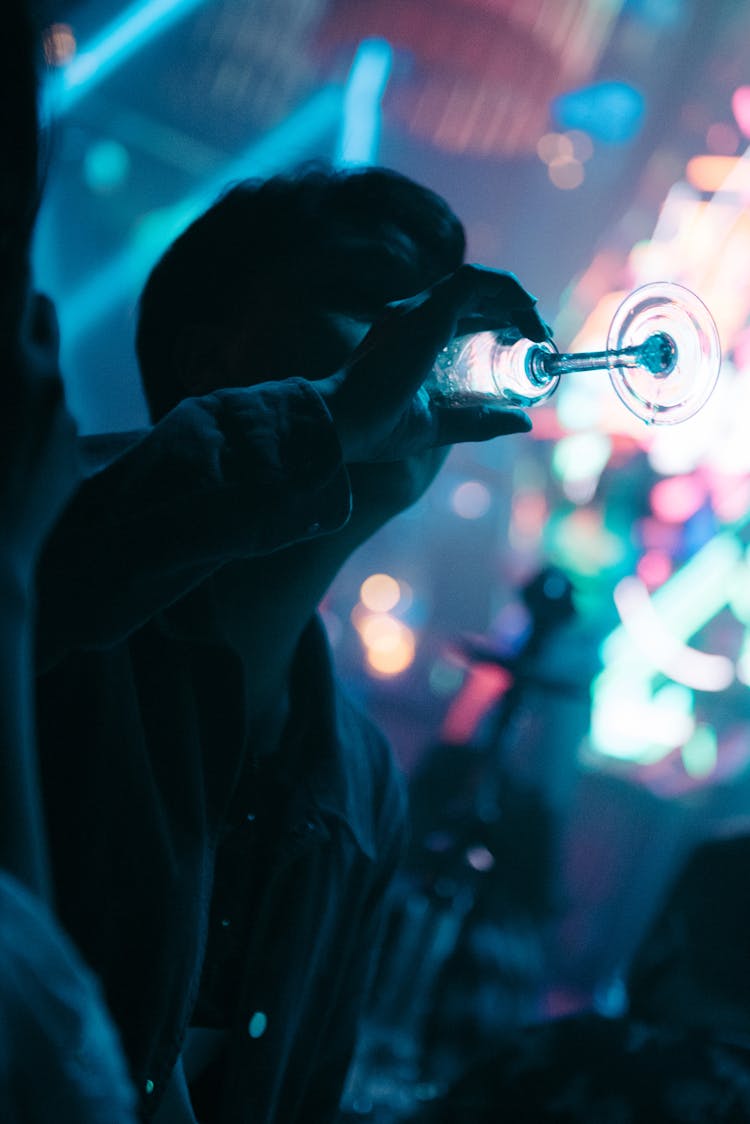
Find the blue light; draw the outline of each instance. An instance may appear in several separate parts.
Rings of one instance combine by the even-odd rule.
[[[115,140],[102,140],[90,146],[84,155],[83,168],[84,178],[88,186],[95,192],[104,193],[113,191],[122,185],[128,174],[130,167],[130,159],[126,148]]]
[[[45,90],[45,111],[49,116],[60,115],[70,109],[75,102],[136,52],[178,20],[186,16],[207,0],[139,0],[122,13],[87,45],[80,49],[73,60],[50,79]]]
[[[212,203],[228,184],[252,176],[264,177],[300,161],[340,119],[342,92],[339,88],[327,87],[320,91],[305,105],[204,184],[192,195],[147,217],[131,242],[62,302],[59,310],[64,347],[70,348],[128,295],[135,296],[153,264],[176,236]]]
[[[381,102],[392,69],[393,53],[389,43],[381,39],[364,40],[358,48],[349,74],[344,94],[342,126],[336,160],[341,165],[371,164],[377,156],[380,132]]]
[[[264,1034],[267,1027],[267,1017],[265,1013],[261,1011],[256,1011],[251,1017],[248,1024],[248,1032],[250,1037],[254,1039],[258,1039]]]
[[[684,0],[629,0],[626,9],[627,13],[631,14],[644,23],[657,30],[670,29],[680,24],[686,17],[686,6]]]
[[[645,101],[643,95],[633,87],[623,82],[612,81],[599,83],[563,94],[552,103],[552,114],[561,129],[583,130],[599,141],[612,144],[622,144],[632,140],[640,130],[645,114]]]

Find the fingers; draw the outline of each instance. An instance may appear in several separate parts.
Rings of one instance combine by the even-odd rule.
[[[483,403],[482,405],[461,407],[433,405],[439,436],[437,445],[487,441],[497,437],[530,431],[532,427],[531,420],[525,412],[519,409],[496,406],[490,403]]]
[[[508,336],[507,342],[511,343],[521,336],[539,342],[551,338],[551,330],[537,311],[535,298],[524,288],[512,273],[487,269],[476,265],[466,265],[434,286],[426,311],[431,312],[433,307],[438,317],[452,317],[455,335],[460,335],[493,330]]]
[[[527,416],[521,412],[485,405],[451,408],[441,422],[442,430],[428,432],[436,421],[427,407],[428,426],[419,421],[419,410],[415,410],[415,396],[432,371],[438,352],[453,338],[460,318],[484,322],[484,329],[510,329],[540,342],[548,337],[547,329],[534,307],[535,301],[512,274],[466,265],[425,292],[389,308],[388,313],[375,323],[339,376],[316,384],[333,417],[345,457],[352,460],[397,459],[411,451],[410,439],[418,433],[420,448],[464,441],[481,441],[531,428]]]
[[[476,265],[464,265],[435,286],[434,293],[442,292],[452,303],[455,317],[466,315],[492,315],[501,310],[532,310],[537,299],[524,288],[513,273],[495,270]]]

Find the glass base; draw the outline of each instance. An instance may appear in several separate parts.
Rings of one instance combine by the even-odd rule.
[[[721,347],[716,326],[710,313],[701,300],[689,290],[677,284],[664,282],[643,286],[631,293],[618,308],[611,324],[607,344],[608,351],[639,348],[645,357],[638,366],[621,366],[613,355],[608,364],[611,383],[619,398],[632,413],[648,424],[667,425],[679,423],[693,416],[707,401],[716,385],[721,363]]]

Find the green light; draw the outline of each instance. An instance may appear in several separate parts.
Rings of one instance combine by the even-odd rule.
[[[737,567],[729,591],[728,606],[738,621],[747,626],[750,625],[750,567],[746,556],[744,565]]]
[[[676,640],[685,642],[708,623],[725,605],[742,552],[742,547],[732,531],[726,531],[716,535],[659,589],[652,597],[653,605],[665,626],[669,628]],[[632,642],[623,626],[619,626],[603,641],[601,653],[604,664],[611,669],[616,664],[621,671],[640,670],[643,656]]]
[[[718,758],[718,745],[715,731],[711,727],[704,725],[699,725],[683,748],[681,754],[684,767],[689,776],[696,778],[703,778],[709,776],[715,769]]]
[[[581,433],[568,436],[558,441],[554,449],[552,459],[552,468],[561,480],[568,482],[580,481],[598,478],[609,459],[611,452],[611,441],[600,433]]]
[[[690,689],[675,683],[665,683],[656,691],[651,690],[647,673],[640,677],[606,674],[598,677],[592,695],[591,747],[605,756],[647,764],[655,763],[691,739],[694,729],[694,694]]]

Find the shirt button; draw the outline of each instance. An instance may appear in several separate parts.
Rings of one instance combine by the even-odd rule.
[[[145,1092],[147,1095],[151,1095],[154,1090],[154,1082],[150,1079],[146,1079],[144,1086]]]
[[[246,818],[248,822],[254,822],[256,818],[256,814],[252,812],[248,812]]]
[[[248,1032],[250,1037],[254,1039],[260,1038],[265,1032],[267,1025],[267,1015],[262,1011],[255,1011],[251,1017],[248,1024]]]
[[[230,926],[231,922],[230,920],[225,918],[221,920],[221,925],[223,928],[227,928]]]

